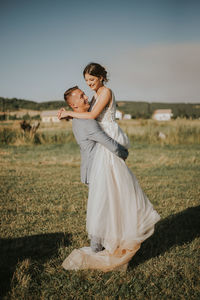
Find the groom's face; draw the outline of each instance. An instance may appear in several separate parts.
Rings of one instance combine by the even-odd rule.
[[[70,107],[71,106],[73,110],[80,111],[88,111],[88,110],[90,106],[88,102],[88,98],[82,90],[78,89],[75,89],[71,94],[69,99],[70,103]]]

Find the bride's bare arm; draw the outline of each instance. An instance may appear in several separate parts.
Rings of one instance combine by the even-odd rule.
[[[112,98],[112,93],[110,89],[105,88],[101,93],[99,96],[98,102],[97,103],[92,110],[93,111],[87,112],[79,113],[72,111],[67,111],[67,115],[70,117],[76,118],[87,119],[96,119],[100,114],[108,103],[109,103]]]

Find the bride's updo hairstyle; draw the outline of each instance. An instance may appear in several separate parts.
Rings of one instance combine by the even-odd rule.
[[[107,76],[107,72],[105,68],[99,64],[97,63],[92,63],[94,62],[90,63],[85,67],[85,68],[83,72],[84,79],[86,74],[87,74],[98,77],[99,79],[102,75],[103,79],[103,83],[106,82],[108,82]]]

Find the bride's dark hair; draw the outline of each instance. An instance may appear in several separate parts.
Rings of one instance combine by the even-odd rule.
[[[98,77],[99,79],[102,75],[103,79],[103,82],[107,82],[108,81],[107,76],[107,72],[105,68],[99,64],[97,63],[91,62],[93,63],[89,63],[85,68],[83,72],[83,74],[84,78],[86,73],[87,74]]]

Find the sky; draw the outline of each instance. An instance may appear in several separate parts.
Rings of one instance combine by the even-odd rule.
[[[82,75],[83,68],[90,62],[96,62],[101,64],[107,69],[109,76],[108,87],[112,89],[117,100],[160,102],[181,102],[200,103],[200,0],[137,0],[102,0],[98,1],[62,0],[0,0],[0,97],[27,99],[39,102],[55,100],[63,100],[63,92],[71,86],[78,85],[91,98],[92,93],[87,86]]]

